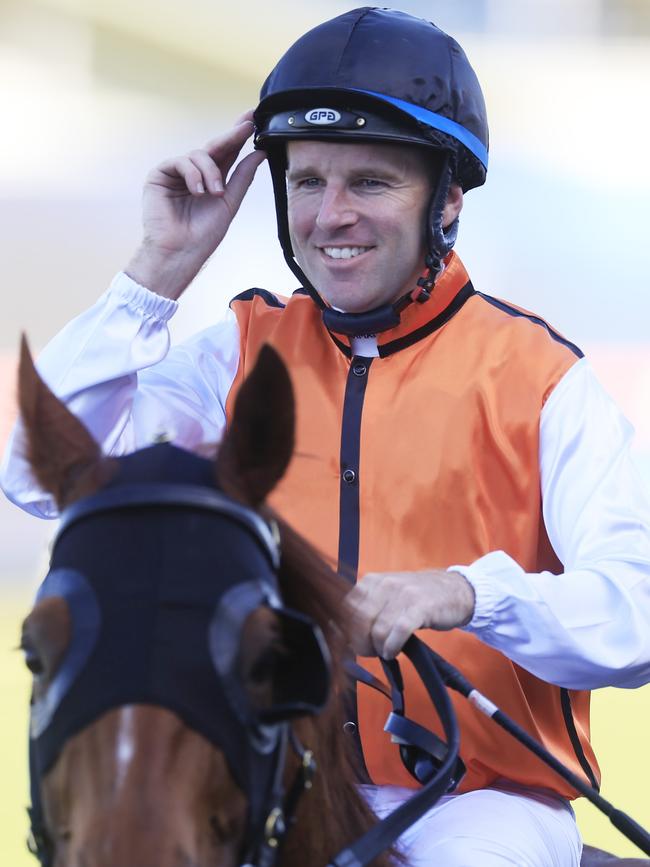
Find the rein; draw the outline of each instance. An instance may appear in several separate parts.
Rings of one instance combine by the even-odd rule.
[[[425,686],[442,724],[447,743],[445,744],[434,735],[403,716],[403,687],[399,665],[396,660],[381,662],[390,684],[394,709],[385,728],[404,744],[408,740],[433,758],[443,749],[442,761],[432,764],[438,769],[429,773],[420,790],[351,845],[336,855],[326,867],[365,867],[380,853],[391,846],[408,828],[431,808],[443,794],[452,790],[458,784],[460,768],[458,761],[460,734],[454,711],[447,690],[427,647],[414,636],[404,645],[403,652],[411,661]],[[356,677],[357,668],[364,673],[363,682],[375,686],[367,678],[375,679],[355,663],[351,668]]]
[[[625,813],[615,807],[598,793],[595,788],[582,780],[547,750],[470,683],[459,671],[432,650],[427,648],[433,662],[446,685],[463,695],[479,711],[490,718],[569,783],[609,818],[612,824],[625,836],[646,854],[650,856],[650,835],[647,830]],[[412,637],[409,641],[418,640]]]
[[[459,692],[480,712],[491,719],[570,784],[608,817],[613,825],[643,852],[650,857],[650,833],[632,818],[603,798],[595,788],[582,780],[477,689],[454,667],[415,636],[411,636],[401,651],[413,662],[440,715],[448,744],[444,744],[437,736],[403,716],[403,700],[399,667],[395,660],[382,663],[391,685],[390,691],[372,675],[356,663],[347,664],[348,672],[359,681],[380,691],[393,700],[393,711],[389,715],[385,729],[393,734],[393,740],[400,744],[400,749],[413,749],[421,756],[415,763],[407,761],[402,751],[402,757],[408,769],[419,779],[416,767],[424,762],[428,767],[439,765],[439,772],[420,791],[377,825],[374,829],[331,861],[328,867],[361,867],[368,864],[381,849],[374,846],[373,831],[382,840],[384,849],[393,844],[400,834],[418,819],[447,791],[453,791],[465,769],[458,757],[458,740],[452,739],[445,723],[447,710],[440,711],[446,706],[450,712],[457,732],[457,725],[445,686]],[[440,686],[445,696],[443,705],[437,703]],[[367,839],[372,839],[367,851],[362,843]],[[429,687],[435,682],[436,699]],[[431,797],[421,797],[431,789]],[[398,815],[401,811],[405,820],[401,822]],[[427,679],[435,671],[434,681]],[[391,822],[391,831],[383,827]],[[452,758],[457,761],[455,774]],[[393,824],[398,829],[392,836]]]

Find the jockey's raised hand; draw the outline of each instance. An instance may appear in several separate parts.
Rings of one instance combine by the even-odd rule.
[[[164,161],[150,172],[145,183],[143,197],[143,241],[125,270],[137,282],[165,297],[175,299],[179,297],[223,239],[248,189],[258,167],[265,158],[265,153],[258,151],[248,154],[235,165],[244,144],[253,132],[252,112],[246,112],[232,129],[207,143],[204,147]]]

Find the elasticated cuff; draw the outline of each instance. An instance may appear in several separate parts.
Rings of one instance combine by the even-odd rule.
[[[108,291],[109,295],[118,300],[143,317],[152,317],[164,322],[168,321],[174,314],[178,307],[178,301],[165,298],[149,290],[132,279],[125,272],[119,272],[111,283]]]
[[[474,614],[470,622],[463,628],[468,631],[477,633],[488,629],[492,621],[495,608],[495,596],[488,576],[475,564],[468,566],[456,565],[449,567],[448,571],[454,571],[463,575],[473,588],[475,596],[475,607]]]

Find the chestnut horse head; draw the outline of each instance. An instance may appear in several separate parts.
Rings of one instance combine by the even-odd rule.
[[[299,536],[262,505],[285,471],[293,449],[293,399],[289,378],[279,357],[267,347],[239,393],[233,418],[216,460],[206,460],[165,443],[119,458],[104,458],[91,435],[41,381],[23,345],[19,394],[29,462],[41,486],[53,494],[63,512],[49,573],[23,626],[22,645],[33,679],[30,747],[35,824],[42,861],[50,867],[214,867],[248,862],[269,863],[283,823],[284,792],[308,770],[310,748],[319,766],[310,791],[302,798],[279,855],[282,865],[323,865],[375,822],[357,788],[354,761],[342,730],[345,681],[340,662],[346,624],[342,606],[345,585]]]

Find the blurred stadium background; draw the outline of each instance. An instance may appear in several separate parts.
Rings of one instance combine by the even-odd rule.
[[[333,0],[313,0],[299,7],[288,0],[240,3],[158,0],[0,0],[0,226],[4,300],[0,328],[0,438],[4,443],[13,418],[15,357],[19,331],[26,330],[36,350],[71,317],[91,303],[125,262],[138,238],[141,182],[149,168],[165,156],[200,145],[256,101],[259,85],[283,49],[307,28],[352,6]],[[650,83],[650,1],[640,0],[403,0],[397,7],[433,20],[462,42],[484,85],[491,127],[491,166],[487,186],[467,196],[458,248],[479,288],[539,312],[586,351],[600,376],[637,428],[636,459],[650,487],[650,243],[650,180],[648,98]],[[44,569],[51,525],[28,517],[5,501],[0,502],[0,851],[0,864],[19,867],[33,862],[24,850],[26,787],[25,736],[28,683],[16,647],[20,620]],[[270,184],[263,168],[224,244],[195,282],[172,325],[175,340],[217,318],[232,295],[254,284],[282,292],[295,286],[276,245]],[[650,804],[646,789],[650,763],[645,745],[650,709],[650,689],[636,691],[602,690],[594,696],[594,737],[604,770],[603,794],[649,826]],[[588,804],[579,804],[579,819],[586,839],[622,855],[635,852]]]

